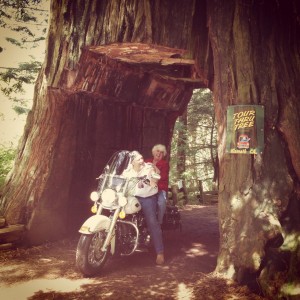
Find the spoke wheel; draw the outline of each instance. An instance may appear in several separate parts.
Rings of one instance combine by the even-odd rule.
[[[91,276],[96,274],[100,272],[104,265],[108,257],[109,247],[104,253],[101,249],[105,240],[106,236],[106,232],[103,230],[94,234],[88,235],[83,234],[80,238],[77,246],[76,257],[76,264],[78,268],[83,274],[87,276]]]

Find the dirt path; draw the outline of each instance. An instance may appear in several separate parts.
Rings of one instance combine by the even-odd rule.
[[[217,206],[207,206],[191,205],[180,211],[183,225],[182,231],[165,231],[164,236],[166,252],[166,264],[158,267],[154,263],[155,259],[152,253],[137,253],[132,256],[108,261],[102,274],[93,278],[84,278],[77,270],[75,264],[75,254],[78,237],[55,243],[27,249],[23,249],[0,253],[1,264],[0,269],[0,299],[16,300],[29,299],[263,299],[248,292],[247,289],[238,287],[210,274],[216,266],[219,239],[218,232]],[[235,294],[239,298],[232,298]]]

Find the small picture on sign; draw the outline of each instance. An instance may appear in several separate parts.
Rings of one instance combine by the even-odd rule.
[[[237,147],[239,149],[249,149],[250,147],[250,142],[249,144],[250,139],[248,135],[246,134],[242,134],[238,136]]]

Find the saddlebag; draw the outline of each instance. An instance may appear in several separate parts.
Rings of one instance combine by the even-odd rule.
[[[181,222],[181,218],[179,210],[177,206],[167,206],[163,221],[162,228],[167,230],[170,229],[180,229],[180,231],[182,226]]]

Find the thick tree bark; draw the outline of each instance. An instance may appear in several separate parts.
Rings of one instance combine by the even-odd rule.
[[[290,203],[294,203],[298,209],[299,218],[299,115],[299,88],[296,84],[299,79],[299,39],[295,36],[299,29],[296,17],[300,12],[293,1],[286,6],[281,2],[250,3],[246,1],[209,2],[210,27],[209,34],[213,51],[215,76],[214,87],[214,98],[219,127],[219,149],[218,153],[220,162],[219,209],[221,239],[217,270],[222,273],[243,283],[250,281],[260,274],[263,276],[266,267],[278,271],[274,257],[268,256],[271,252],[284,257],[283,250],[275,250],[283,243],[283,237],[289,236],[283,217]],[[257,104],[265,106],[265,148],[263,154],[252,155],[225,154],[226,106],[235,104]],[[299,221],[290,218],[289,231],[299,229]],[[295,282],[299,274],[295,274],[289,278]],[[286,252],[293,250],[285,243]],[[297,257],[297,250],[293,255]]]
[[[277,291],[267,289],[272,283],[272,273],[279,272],[282,282],[295,281],[299,275],[299,266],[300,140],[300,106],[299,96],[300,88],[299,21],[300,9],[297,1],[248,1],[222,0],[150,1],[129,0],[103,1],[91,0],[81,1],[52,1],[50,25],[45,63],[36,85],[33,108],[28,118],[13,172],[9,178],[0,206],[9,222],[26,224],[29,241],[34,244],[64,236],[70,227],[75,230],[87,212],[86,199],[95,183],[94,179],[112,152],[122,148],[137,149],[148,155],[153,144],[159,142],[169,146],[176,117],[183,112],[194,87],[207,86],[213,90],[219,137],[219,191],[220,251],[216,271],[245,284],[259,276],[264,290],[273,296]],[[263,154],[253,155],[226,154],[225,147],[227,106],[235,104],[259,104],[265,107],[265,147]],[[124,42],[146,44],[139,61],[138,56],[124,58],[123,51],[114,56],[109,49],[119,49],[111,44]],[[160,60],[150,55],[153,49],[159,52]],[[276,262],[283,260],[287,263],[285,269]],[[196,59],[194,67],[188,59]],[[112,80],[112,85],[107,84],[107,79]]]
[[[192,60],[182,57],[186,51],[178,48],[189,43],[192,18],[188,17],[194,2],[189,0],[183,6],[180,0],[171,4],[167,1],[161,3],[167,10],[162,10],[158,2],[153,3],[146,1],[66,1],[52,1],[46,60],[37,82],[33,109],[28,118],[25,133],[22,139],[14,171],[6,187],[1,203],[2,210],[9,224],[22,223],[27,225],[27,240],[34,244],[46,240],[52,240],[65,235],[69,228],[75,230],[89,213],[88,195],[95,184],[95,179],[111,154],[118,149],[137,149],[149,156],[153,144],[162,143],[169,147],[175,120],[185,108],[191,96],[193,89],[202,85]],[[170,26],[175,26],[180,34],[176,37],[168,34]],[[167,13],[171,18],[172,24],[162,21]],[[144,43],[127,44],[119,42],[142,42]],[[169,48],[161,46],[169,43]],[[157,30],[159,23],[161,30]]]

